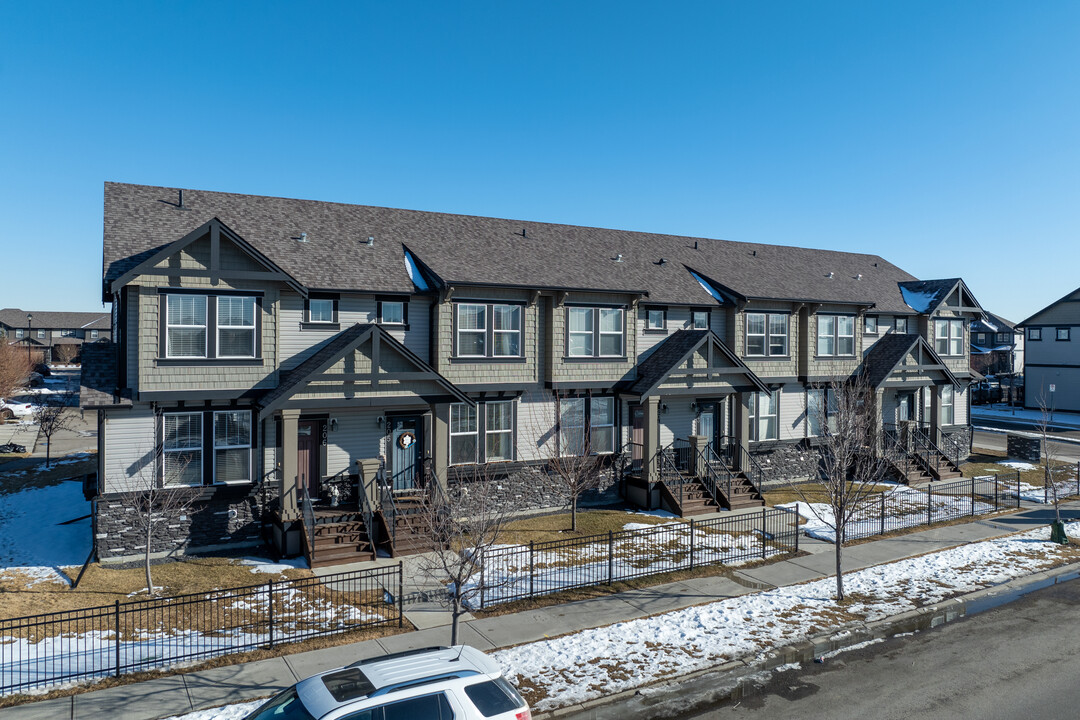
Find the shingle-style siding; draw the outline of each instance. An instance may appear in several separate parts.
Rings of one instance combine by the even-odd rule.
[[[147,405],[126,410],[107,411],[105,421],[105,453],[100,465],[105,477],[100,483],[101,493],[114,493],[129,492],[140,489],[147,483],[153,480],[156,471],[154,457],[157,444],[155,415]]]
[[[452,383],[463,385],[490,384],[534,384],[539,378],[539,369],[543,362],[542,323],[540,316],[541,302],[530,303],[531,294],[522,290],[479,288],[457,288],[452,299],[437,304],[435,308],[438,326],[436,337],[435,369]],[[522,329],[521,346],[524,359],[478,358],[455,358],[454,305],[460,303],[506,303],[522,305]]]
[[[734,324],[736,352],[753,372],[766,381],[771,377],[794,377],[798,375],[798,361],[802,340],[799,329],[798,314],[791,313],[792,307],[791,303],[756,301],[752,305],[739,312],[736,316]],[[747,355],[746,337],[747,313],[771,313],[790,313],[788,323],[788,354],[786,358],[773,358]]]
[[[930,319],[926,326],[925,336],[931,347],[936,349],[936,336],[935,319],[960,319],[965,321],[964,337],[962,345],[963,354],[959,356],[944,355],[940,356],[943,362],[952,372],[963,374],[967,372],[970,366],[970,334],[967,325],[968,317],[954,311],[943,305]]]
[[[569,293],[563,306],[552,302],[550,311],[551,337],[548,353],[551,362],[548,380],[560,383],[607,381],[614,383],[620,380],[634,378],[634,359],[637,355],[637,335],[633,330],[634,310],[630,296],[589,293]],[[627,324],[624,340],[627,360],[574,358],[567,358],[567,308],[572,305],[619,306],[624,307],[624,320]]]
[[[141,341],[140,334],[140,289],[138,285],[132,285],[127,288],[127,315],[125,321],[125,327],[122,334],[123,338],[123,351],[126,357],[126,386],[135,390],[139,388],[139,350]]]
[[[812,378],[842,378],[850,376],[858,366],[862,359],[863,353],[862,335],[860,331],[860,319],[856,313],[856,308],[852,307],[837,306],[829,309],[829,314],[847,314],[856,316],[855,349],[855,357],[817,356],[818,321],[819,315],[815,313],[809,316],[806,344],[806,348],[808,355],[808,376]]]
[[[639,305],[634,324],[637,336],[636,341],[636,350],[638,362],[648,356],[653,348],[675,332],[684,329],[691,329],[691,321],[690,308],[677,306],[667,307],[666,312],[666,324],[664,330],[647,330],[647,315],[650,305]]]

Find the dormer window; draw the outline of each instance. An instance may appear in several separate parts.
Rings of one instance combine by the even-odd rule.
[[[934,319],[935,342],[934,347],[939,356],[962,356],[964,352],[964,321],[959,319]]]
[[[225,360],[225,364],[250,361],[258,362],[260,357],[259,313],[260,299],[256,295],[234,294],[204,294],[191,291],[177,292],[159,291],[161,295],[161,314],[163,318],[158,361],[168,364],[184,364],[180,361],[199,360]]]

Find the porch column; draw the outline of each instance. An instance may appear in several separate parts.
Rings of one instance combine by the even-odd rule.
[[[448,445],[449,435],[449,405],[443,404],[438,405],[432,404],[431,408],[432,416],[432,436],[430,440],[432,471],[442,486],[446,488],[449,449]]]
[[[280,500],[280,508],[282,520],[288,522],[299,519],[297,478],[298,474],[298,423],[300,415],[300,410],[281,410],[281,417],[282,436],[281,441],[282,452],[281,463],[281,471],[279,480]]]
[[[702,456],[710,441],[710,438],[698,435],[691,435],[689,438],[691,453],[689,468],[692,474],[699,477],[704,474],[705,468],[703,467]]]
[[[929,387],[930,397],[930,419],[929,435],[931,439],[936,445],[940,445],[941,441],[941,388],[935,385]],[[955,393],[954,395],[954,407],[955,405]]]
[[[744,458],[749,456],[750,424],[750,403],[755,401],[757,396],[755,392],[743,392],[732,395],[733,409],[733,430],[736,447],[742,449],[735,452],[734,463],[735,469],[745,471],[749,469],[744,466]]]
[[[642,401],[641,406],[644,411],[643,447],[643,475],[649,483],[657,481],[660,477],[659,466],[660,439],[659,434],[659,405],[660,397],[647,397]]]

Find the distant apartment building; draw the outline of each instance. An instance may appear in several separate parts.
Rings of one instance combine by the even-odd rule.
[[[1025,407],[1038,408],[1041,404],[1061,410],[1080,411],[1080,287],[1020,323],[1025,332],[1026,342],[1025,383]]]

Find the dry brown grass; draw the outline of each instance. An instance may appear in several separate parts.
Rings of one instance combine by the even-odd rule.
[[[1015,483],[1016,475],[1016,469],[999,464],[1006,456],[987,453],[980,453],[971,457],[961,468],[964,477],[989,476],[999,476],[1010,484]],[[1021,482],[1037,487],[1043,487],[1045,483],[1045,467],[1044,463],[1039,463],[1032,469],[1018,471]],[[1076,478],[1077,464],[1068,462],[1055,461],[1051,466],[1055,479],[1059,483],[1068,477]]]
[[[571,519],[569,513],[539,516],[517,520],[508,523],[499,537],[499,543],[526,545],[530,542],[540,542],[585,537],[619,531],[628,523],[661,524],[680,520],[676,518],[667,518],[619,510],[586,510],[578,512],[577,531],[571,532]]]
[[[72,589],[65,583],[38,583],[27,587],[26,579],[15,572],[0,574],[0,619],[79,609],[147,598],[144,572],[142,568],[120,569],[94,563],[89,566],[78,589]],[[311,570],[289,569],[279,574],[252,573],[252,568],[224,558],[187,558],[182,561],[153,565],[152,572],[154,585],[160,587],[159,594],[165,596],[204,592],[218,589],[259,585],[268,581],[312,577]],[[79,567],[66,570],[73,579]]]
[[[827,490],[824,485],[817,483],[806,483],[800,485],[802,496],[796,489],[789,487],[783,487],[767,491],[763,495],[767,506],[774,507],[779,504],[784,504],[794,502],[829,503]],[[874,493],[887,491],[895,486],[892,485],[876,485],[868,487],[868,492]]]

